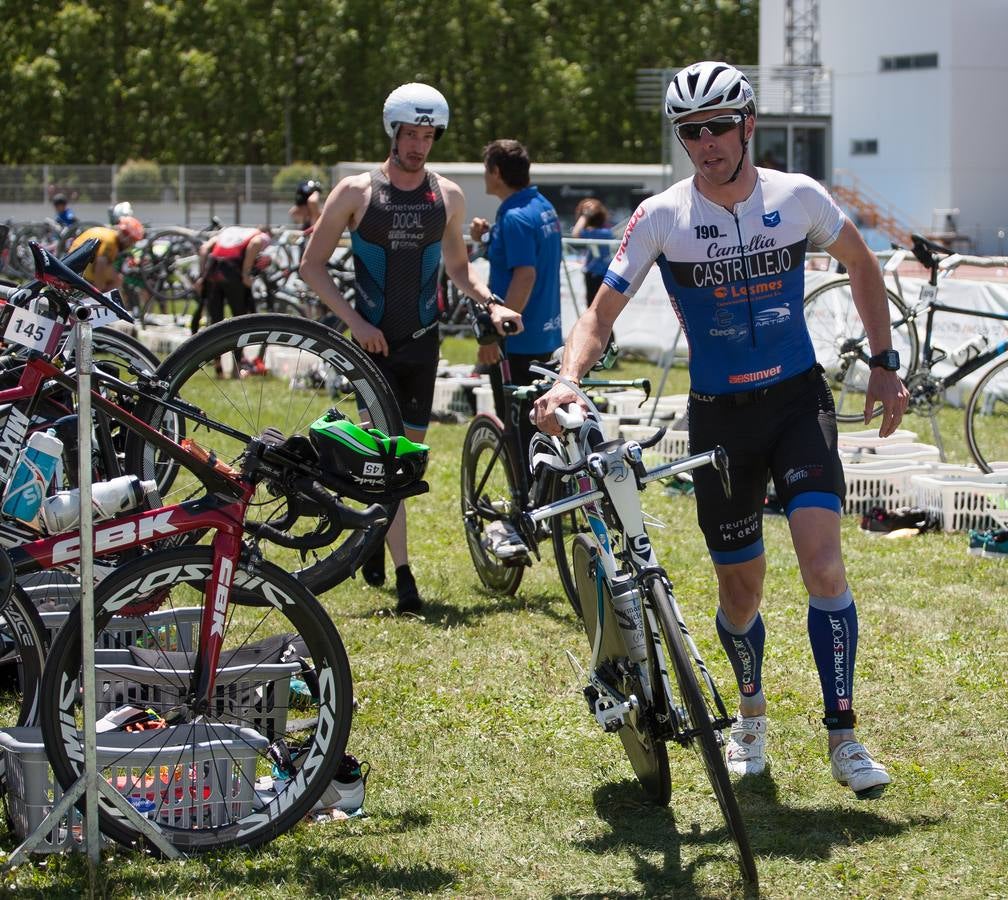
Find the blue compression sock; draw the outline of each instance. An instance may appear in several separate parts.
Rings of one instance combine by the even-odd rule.
[[[742,697],[747,700],[758,697],[762,693],[761,674],[765,640],[765,627],[759,611],[741,630],[731,623],[719,607],[716,617],[716,629],[727,656],[732,666]]]
[[[813,655],[819,674],[827,718],[833,713],[851,713],[853,709],[853,682],[858,633],[858,622],[856,608],[849,586],[842,595],[832,598],[809,596],[808,631]]]

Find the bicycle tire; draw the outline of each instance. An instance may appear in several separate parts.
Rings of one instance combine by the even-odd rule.
[[[1004,358],[983,374],[967,401],[965,412],[965,427],[967,444],[974,460],[984,473],[994,472],[993,462],[1008,462],[1008,358]]]
[[[576,616],[580,618],[582,614],[580,597],[574,577],[571,556],[575,537],[589,530],[583,513],[574,510],[552,518],[548,522],[555,563],[563,590]],[[560,475],[550,472],[544,491],[547,503],[554,502],[577,492],[577,481],[564,481]]]
[[[29,241],[36,241],[43,249],[58,257],[60,246],[60,233],[47,222],[30,222],[21,226],[11,238],[8,264],[17,276],[30,279],[35,273],[34,259],[28,245]]]
[[[648,800],[660,806],[667,806],[671,797],[671,779],[668,752],[665,742],[657,736],[651,708],[643,694],[643,689],[636,677],[625,675],[620,686],[626,694],[635,693],[641,705],[628,715],[631,721],[619,728],[618,733],[626,755]],[[599,602],[596,577],[597,552],[588,537],[582,534],[574,538],[571,554],[574,576],[580,599],[579,605],[584,612],[580,619],[591,648],[595,636]],[[603,625],[598,660],[600,666],[610,661],[626,661],[627,651],[613,612],[607,585],[603,594]],[[654,672],[656,661],[649,646],[649,671]],[[652,684],[656,681],[652,674]]]
[[[216,686],[209,706],[193,705],[188,694],[198,626],[183,610],[200,610],[214,563],[211,548],[190,546],[145,556],[117,569],[95,589],[95,623],[99,713],[132,701],[180,723],[99,740],[100,758],[101,773],[122,792],[154,805],[147,814],[179,850],[202,852],[236,846],[254,848],[300,823],[331,782],[344,753],[351,725],[353,699],[349,663],[336,627],[312,594],[279,568],[266,562],[250,568],[244,560],[235,573],[228,611],[218,630],[222,646]],[[46,749],[55,776],[66,789],[83,773],[82,709],[80,704],[81,616],[77,606],[55,639],[43,678],[40,718]],[[286,656],[306,662],[298,672],[308,684],[310,671],[318,681],[307,719],[295,719],[287,682],[294,666],[279,669],[267,653],[252,661],[232,655],[269,636],[281,650],[288,642],[297,649]],[[98,803],[100,831],[128,847],[142,843],[140,833],[103,798]],[[286,749],[295,762],[289,779],[275,777],[271,785],[256,781]],[[118,611],[133,613],[146,647],[126,644]]]
[[[833,391],[838,422],[864,422],[865,393],[870,372],[868,361],[871,354],[863,326],[851,298],[849,277],[829,281],[813,290],[805,299],[803,309],[806,324],[817,360],[824,368],[827,379]],[[899,373],[904,382],[915,369],[919,358],[919,338],[914,323],[907,321],[907,308],[899,296],[887,287],[886,292],[892,329],[893,348],[899,352],[901,364]],[[882,413],[882,405],[878,404],[872,412],[873,419]]]
[[[191,295],[193,278],[180,270],[181,261],[198,256],[200,241],[198,237],[184,230],[174,229],[165,229],[151,235],[147,240],[140,257],[139,272],[144,285],[153,298],[164,301],[180,301]]]
[[[48,634],[38,609],[21,587],[14,583],[9,599],[0,608],[0,669],[3,673],[0,683],[0,719],[4,726],[29,726],[37,724],[43,671],[48,653]],[[5,780],[0,771],[0,784]]]
[[[729,834],[736,847],[740,871],[745,881],[755,887],[758,883],[758,874],[748,834],[726,765],[723,744],[713,726],[714,716],[698,681],[693,657],[687,650],[682,634],[663,583],[660,579],[654,578],[645,581],[659,625],[670,654],[670,664],[674,672],[686,718],[686,731],[689,735],[691,745],[698,753],[718,803]]]
[[[404,434],[400,412],[384,378],[362,350],[323,325],[283,314],[255,314],[226,320],[200,331],[165,358],[154,374],[165,383],[163,396],[193,403],[211,418],[251,435],[259,435],[270,425],[286,435],[306,434],[310,424],[332,407],[360,424],[369,423],[389,435]],[[333,545],[306,555],[288,564],[290,573],[317,594],[345,580],[383,539],[388,524],[343,530]],[[201,495],[204,490],[191,474],[157,452],[152,446],[131,434],[126,447],[126,470],[156,481],[166,504]],[[248,521],[276,521],[288,513],[298,516],[287,532],[294,535],[311,533],[322,523],[324,513],[315,506],[273,491],[273,485],[260,484],[248,512]],[[237,464],[245,442],[183,420],[191,438],[229,464]],[[177,430],[176,417],[151,400],[139,403],[136,415],[174,437]],[[252,372],[262,359],[265,372],[235,379],[223,377],[239,373],[233,354],[238,352]],[[267,558],[274,558],[278,548],[261,541],[260,548]],[[390,521],[399,504],[378,498],[387,507]],[[344,498],[344,502],[362,510],[366,504]]]
[[[508,564],[494,556],[482,544],[487,524],[496,520],[514,523],[521,514],[523,505],[513,461],[505,439],[503,426],[495,417],[479,413],[470,423],[463,441],[460,478],[461,513],[468,548],[476,571],[483,585],[491,591],[513,595],[520,585],[524,575],[526,559],[516,560],[516,564]]]

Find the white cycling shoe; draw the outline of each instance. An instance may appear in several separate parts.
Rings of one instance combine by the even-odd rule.
[[[500,560],[504,560],[528,555],[528,548],[516,530],[508,523],[501,520],[492,521],[486,528],[481,543],[483,547]]]
[[[762,774],[766,767],[766,739],[767,719],[766,715],[747,717],[738,711],[735,722],[731,728],[725,751],[727,769],[733,774],[742,776]]]
[[[862,744],[852,739],[838,745],[830,754],[832,774],[837,782],[850,788],[859,800],[878,799],[883,794],[886,785],[890,783],[891,779],[885,767],[874,760]]]

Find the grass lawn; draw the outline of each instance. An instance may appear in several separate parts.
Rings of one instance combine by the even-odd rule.
[[[692,754],[672,747],[673,795],[669,809],[657,809],[643,802],[617,737],[602,734],[587,711],[564,651],[586,662],[590,651],[559,586],[548,548],[512,598],[483,592],[471,566],[458,515],[459,456],[465,426],[436,424],[429,431],[431,493],[410,501],[411,555],[426,605],[421,617],[394,617],[395,592],[353,581],[322,596],[348,647],[359,705],[349,750],[371,764],[365,818],[300,828],[255,853],[232,852],[170,864],[115,850],[104,855],[99,891],[110,896],[298,897],[302,896],[741,897],[735,860],[699,762]],[[964,534],[934,534],[895,541],[861,534],[853,517],[844,520],[845,554],[862,624],[854,702],[861,718],[860,736],[889,768],[895,782],[881,801],[862,803],[832,781],[826,759],[820,692],[806,636],[806,601],[783,518],[766,517],[769,566],[763,612],[768,634],[764,681],[770,705],[770,773],[737,785],[766,897],[992,897],[1008,895],[1008,565],[967,555]],[[646,491],[646,507],[668,527],[652,529],[652,537],[710,669],[728,697],[734,697],[730,672],[713,627],[717,591],[690,497],[664,495],[655,484]],[[37,858],[0,878],[4,890],[24,896],[77,896],[88,888],[86,863],[80,858]],[[448,349],[454,359],[473,358],[473,344],[455,340]],[[620,377],[654,368],[627,361]],[[927,422],[912,419],[909,425],[927,436]],[[7,833],[0,845],[9,850],[17,842]]]

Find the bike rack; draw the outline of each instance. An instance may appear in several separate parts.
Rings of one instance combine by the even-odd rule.
[[[112,803],[166,858],[177,859],[182,855],[161,833],[154,823],[142,816],[125,797],[99,777],[97,764],[96,709],[96,687],[94,653],[94,547],[93,516],[84,513],[92,508],[92,459],[89,453],[79,452],[80,520],[80,601],[82,624],[82,676],[84,711],[84,772],[64,794],[33,832],[6,858],[5,869],[19,864],[45,837],[59,820],[83,794],[86,798],[86,810],[83,833],[92,884],[100,858],[101,836],[99,831],[97,802],[100,794]],[[77,342],[78,404],[78,444],[81,449],[91,446],[91,376],[93,368],[92,327],[90,321],[93,307],[81,305],[74,310],[75,337]]]

